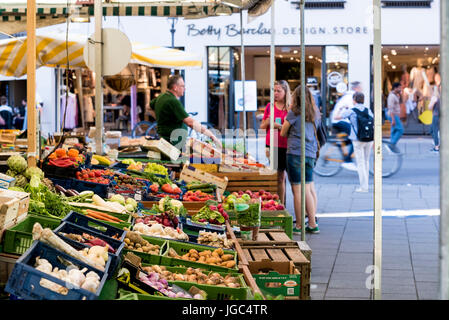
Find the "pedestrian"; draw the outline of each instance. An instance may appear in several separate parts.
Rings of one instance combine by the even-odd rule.
[[[0,126],[1,129],[12,129],[13,127],[13,108],[8,105],[8,101],[6,97],[7,96],[1,96],[0,99],[0,117],[2,117],[4,124]]]
[[[439,152],[439,139],[440,127],[439,129],[440,121],[440,93],[441,87],[436,85],[434,85],[433,90],[433,94],[429,104],[429,110],[432,110],[433,115],[431,127],[431,132],[433,139],[434,143],[434,147],[430,150],[433,152]]]
[[[281,129],[281,137],[287,137],[287,173],[291,185],[294,198],[294,207],[296,219],[296,224],[293,229],[293,234],[301,234],[301,84],[293,92],[291,109],[288,112],[287,116]],[[316,193],[313,182],[313,169],[316,163],[318,148],[318,143],[316,133],[316,128],[320,125],[321,119],[319,111],[312,100],[313,98],[310,90],[306,87],[305,108],[305,178],[306,210],[308,217],[308,224],[305,231],[312,233],[319,233],[320,231],[315,217],[316,213],[317,201]]]
[[[387,101],[387,106],[388,110],[386,116],[387,119],[391,121],[391,135],[390,137],[391,149],[390,151],[394,152],[399,153],[399,150],[396,145],[403,134],[404,130],[400,117],[400,98],[402,89],[400,82],[393,83],[391,92],[389,94]],[[390,149],[390,144],[386,146]]]
[[[369,178],[369,161],[371,150],[373,146],[374,132],[374,117],[372,111],[364,105],[364,94],[360,92],[356,92],[353,97],[354,103],[353,109],[348,107],[341,113],[341,117],[349,119],[351,126],[351,132],[349,136],[354,146],[354,151],[356,159],[357,169],[359,179],[360,187],[355,190],[357,192],[368,192]]]
[[[187,136],[187,126],[198,132],[207,136],[213,140],[217,147],[221,148],[221,142],[212,132],[188,115],[185,108],[178,99],[184,95],[185,85],[183,78],[179,75],[171,75],[168,80],[167,85],[167,91],[161,94],[150,102],[151,109],[150,114],[157,122],[157,129],[158,135],[179,149],[182,150],[185,145]]]
[[[344,161],[341,166],[351,171],[355,171],[357,170],[352,160],[352,156],[354,149],[351,140],[348,138],[351,132],[351,128],[349,119],[342,119],[340,116],[342,110],[346,108],[351,108],[354,106],[353,101],[353,97],[354,93],[363,91],[362,82],[356,81],[350,83],[350,90],[346,91],[344,95],[338,100],[332,112],[331,119],[332,127],[337,133],[341,133],[346,134],[346,142],[348,146],[348,153],[344,156]]]
[[[289,109],[291,101],[291,92],[288,83],[284,80],[280,80],[275,83],[274,88],[274,129],[276,129],[274,133],[274,144],[273,148],[274,156],[274,162],[273,167],[277,170],[278,176],[278,191],[279,197],[283,204],[286,205],[286,174],[285,176],[286,166],[287,138],[279,136],[279,131],[281,128]],[[261,129],[267,129],[266,136],[266,154],[267,158],[270,158],[270,113],[271,107],[269,102],[265,109],[263,119],[260,126]]]

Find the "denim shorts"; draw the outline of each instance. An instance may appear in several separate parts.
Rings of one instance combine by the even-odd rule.
[[[291,154],[287,154],[287,172],[289,180],[292,185],[301,183],[301,156]],[[313,182],[313,169],[317,160],[309,157],[305,157],[305,182],[308,183]]]

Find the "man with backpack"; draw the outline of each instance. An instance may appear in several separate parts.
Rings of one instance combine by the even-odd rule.
[[[353,143],[360,185],[361,186],[354,191],[358,192],[368,192],[369,174],[369,162],[371,150],[373,146],[374,134],[374,117],[372,111],[364,105],[364,94],[360,92],[357,92],[353,94],[354,105],[352,109],[348,107],[344,109],[340,115],[341,119],[349,118],[351,126],[351,131],[349,137]]]

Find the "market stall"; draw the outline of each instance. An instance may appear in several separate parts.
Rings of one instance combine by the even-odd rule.
[[[1,243],[0,262],[5,273],[1,278],[5,297],[17,299],[93,299],[146,300],[183,299],[218,300],[279,299],[308,299],[307,279],[310,275],[310,263],[296,243],[295,255],[290,252],[296,242],[291,240],[291,217],[285,210],[271,205],[279,202],[277,195],[269,193],[260,194],[249,190],[230,193],[226,188],[226,180],[215,177],[215,183],[205,181],[208,173],[197,169],[198,180],[190,179],[184,180],[163,165],[150,162],[140,165],[125,160],[101,166],[92,164],[93,159],[105,160],[87,153],[82,141],[71,137],[49,155],[48,165],[42,168],[30,167],[21,155],[13,155],[7,159],[8,170],[0,176],[1,185],[0,196],[2,205],[0,209]],[[267,234],[280,241],[271,244],[290,254],[279,260],[280,254],[275,255],[272,248],[266,248],[272,262],[244,253],[251,248],[245,245],[267,246]],[[274,276],[280,272],[293,287],[301,288],[280,293],[264,283]],[[67,269],[57,257],[63,258],[78,267]],[[273,271],[262,278],[260,263]],[[216,193],[219,187],[225,190],[222,196]],[[24,280],[18,281],[25,270],[27,275]],[[65,174],[60,173],[59,165],[63,165]],[[200,194],[209,195],[207,200],[201,198]],[[195,196],[189,200],[189,192]]]

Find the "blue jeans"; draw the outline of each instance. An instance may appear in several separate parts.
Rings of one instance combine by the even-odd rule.
[[[402,123],[399,116],[397,115],[394,116],[395,121],[395,125],[393,126],[392,124],[391,128],[391,132],[390,143],[394,145],[396,145],[399,140],[403,134],[404,130]],[[392,119],[387,113],[386,118],[390,121],[392,121]]]
[[[434,142],[435,146],[439,146],[439,138],[438,136],[440,128],[439,127],[440,117],[436,115],[434,115],[432,121],[431,128],[431,132]]]
[[[299,155],[287,154],[287,172],[290,183],[293,185],[301,184],[301,156]],[[316,163],[316,159],[308,157],[305,157],[305,183],[307,184],[313,182],[313,169]]]

